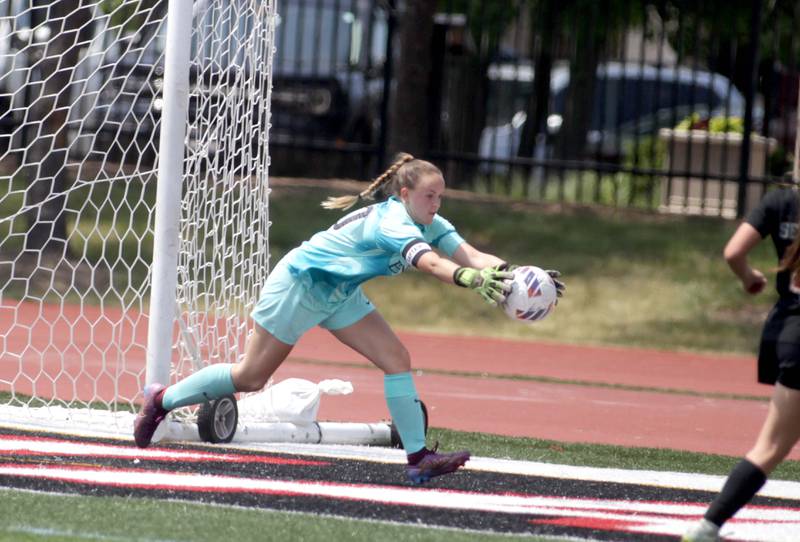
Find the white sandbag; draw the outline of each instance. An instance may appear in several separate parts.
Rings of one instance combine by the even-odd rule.
[[[334,379],[324,380],[316,384],[307,380],[295,378],[290,378],[275,384],[270,385],[260,392],[246,396],[238,401],[239,414],[242,419],[250,420],[276,422],[287,422],[301,424],[315,422],[322,394],[333,395],[345,395],[353,392],[353,387],[350,382]]]

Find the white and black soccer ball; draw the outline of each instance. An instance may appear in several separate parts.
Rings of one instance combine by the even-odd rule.
[[[555,308],[557,297],[557,290],[554,281],[543,269],[533,266],[521,266],[513,270],[514,278],[509,280],[512,289],[507,295],[506,301],[501,305],[507,315],[512,319],[525,322],[535,322],[544,318]]]

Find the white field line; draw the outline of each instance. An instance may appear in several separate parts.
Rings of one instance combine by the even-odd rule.
[[[157,490],[241,492],[269,495],[298,495],[394,505],[420,506],[433,508],[530,515],[532,522],[546,524],[554,521],[583,522],[607,522],[617,525],[613,530],[643,533],[678,535],[701,516],[705,505],[663,502],[659,503],[585,498],[571,498],[521,494],[491,493],[362,484],[276,480],[187,473],[150,472],[125,469],[102,469],[40,465],[0,464],[0,475],[54,480],[114,487],[122,487]],[[751,506],[744,509],[725,526],[724,534],[742,540],[780,542],[796,541],[796,533],[800,532],[800,509]]]
[[[470,470],[551,478],[630,484],[669,488],[709,491],[715,492],[720,490],[725,480],[726,476],[676,472],[606,468],[563,465],[549,463],[478,457],[472,457],[465,468]],[[381,462],[405,463],[405,455],[402,451],[387,448],[356,446],[289,444],[248,444],[236,446],[237,448],[269,452],[297,454],[325,457],[357,459]],[[759,492],[759,496],[788,499],[800,500],[800,482],[773,480],[769,480]]]
[[[552,478],[640,485],[669,488],[717,492],[721,489],[726,476],[647,470],[637,470],[561,465],[548,463],[478,457],[473,457],[464,468],[470,470]],[[355,459],[387,463],[405,463],[405,457],[403,451],[386,447],[326,444],[280,443],[250,443],[228,444],[226,448],[333,458]],[[758,494],[767,497],[800,500],[800,482],[769,480]],[[77,436],[115,438],[120,441],[121,453],[129,455],[131,448],[127,444],[131,442],[130,432],[121,434],[113,431],[113,423],[98,429],[87,428],[77,432]],[[16,424],[6,422],[0,408],[0,425],[30,430],[29,420]],[[63,427],[59,430],[49,427],[40,429],[75,435]],[[132,425],[132,414],[119,412],[118,417],[131,419],[126,421]],[[209,445],[208,453],[219,453],[218,448]],[[146,452],[139,452],[143,457]]]
[[[395,520],[367,518],[355,518],[329,513],[323,513],[289,510],[278,510],[262,509],[266,513],[285,514],[300,517],[312,516],[316,518],[332,518],[338,520],[350,520],[370,524],[391,525],[418,530],[433,531],[439,533],[443,533],[440,537],[452,532],[464,533],[485,534],[485,530],[463,528],[435,525],[408,523]],[[247,511],[254,509],[250,506],[191,500],[178,498],[163,499],[167,502],[182,503],[189,503],[196,506],[218,508],[222,507]],[[12,489],[0,487],[0,498],[3,491],[10,491],[37,494],[54,495],[69,499],[81,499],[82,495],[52,491],[12,488]],[[581,542],[600,542],[600,539],[554,534],[548,534],[547,539]],[[501,535],[510,540],[520,538],[529,538],[531,533],[506,533],[494,532],[495,535]],[[128,542],[178,542],[173,540],[136,539]],[[0,533],[2,533],[2,526],[0,526]]]

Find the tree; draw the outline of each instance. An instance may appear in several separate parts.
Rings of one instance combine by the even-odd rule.
[[[67,166],[70,144],[68,130],[70,103],[72,96],[74,72],[81,59],[81,51],[89,42],[95,29],[92,20],[93,4],[88,0],[33,0],[31,12],[31,26],[49,35],[49,39],[31,45],[26,50],[31,75],[27,85],[26,94],[31,97],[29,118],[38,119],[39,123],[26,127],[25,140],[30,143],[24,155],[24,171],[29,183],[24,202],[29,209],[27,214],[28,230],[25,249],[69,254],[65,190],[74,182]],[[121,7],[118,0],[107,0],[103,6],[112,16],[112,23],[121,24],[123,20],[128,31],[139,29],[146,33],[153,33],[158,25],[152,23],[162,18],[168,3],[164,0],[143,0],[134,7]]]
[[[68,253],[66,215],[64,211],[66,187],[70,184],[69,174],[66,167],[68,143],[67,126],[72,75],[79,58],[80,35],[90,16],[89,9],[82,5],[84,0],[61,0],[48,4],[38,0],[31,11],[32,28],[46,29],[52,39],[30,46],[28,50],[28,62],[31,69],[29,95],[36,97],[30,105],[30,118],[41,120],[36,131],[35,126],[28,128],[27,140],[31,143],[25,154],[25,171],[29,180],[25,203],[31,210],[27,213],[28,231],[25,249]],[[39,27],[46,13],[48,17],[46,25]]]
[[[534,71],[535,75],[533,92],[528,103],[526,112],[528,121],[524,124],[517,156],[526,157],[533,156],[535,140],[538,134],[546,133],[546,123],[550,94],[550,82],[553,63],[553,48],[560,11],[552,0],[545,0],[541,2],[532,2],[529,11],[532,27],[540,37],[537,51],[536,40],[530,39],[530,58],[535,58]]]
[[[395,73],[397,84],[391,115],[389,148],[392,153],[403,151],[416,156],[424,154],[430,119],[428,117],[428,89],[431,73],[430,47],[434,24],[435,2],[428,0],[407,0],[401,13],[399,23],[400,54]]]
[[[442,8],[454,13],[466,15],[466,28],[460,29],[462,33],[461,43],[457,50],[448,51],[446,58],[443,104],[447,124],[444,128],[446,144],[451,152],[468,154],[477,153],[482,131],[486,125],[489,88],[488,70],[492,62],[497,59],[501,38],[518,15],[524,1],[491,0],[487,1],[473,0],[442,1]],[[455,161],[448,169],[449,181],[455,186],[466,183],[473,177],[476,164],[464,161]]]
[[[570,82],[566,96],[564,114],[565,121],[558,142],[558,155],[565,158],[579,158],[583,153],[586,141],[586,136],[591,124],[597,69],[601,53],[612,31],[611,21],[607,20],[605,28],[598,21],[609,18],[609,0],[590,1],[582,0],[575,0],[570,4],[575,10],[573,37],[575,55],[570,62]]]

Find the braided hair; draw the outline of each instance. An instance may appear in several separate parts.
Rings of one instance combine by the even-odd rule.
[[[371,182],[369,186],[358,194],[354,195],[335,197],[330,197],[321,203],[321,207],[332,210],[334,209],[347,210],[360,201],[367,201],[374,200],[375,194],[391,181],[393,193],[398,193],[402,186],[413,188],[421,174],[432,173],[441,175],[441,171],[435,166],[429,162],[417,159],[407,153],[399,153],[389,168]]]

